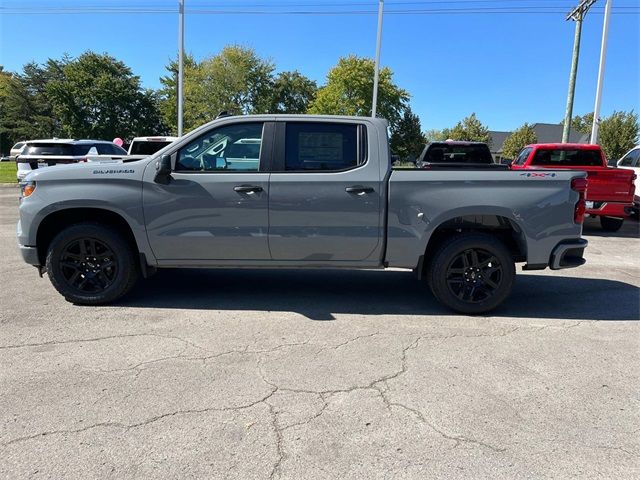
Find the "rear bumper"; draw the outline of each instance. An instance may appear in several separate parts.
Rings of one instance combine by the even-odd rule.
[[[586,214],[594,216],[607,216],[623,218],[629,216],[634,205],[630,203],[602,202],[594,202],[594,208],[586,209]]]
[[[576,239],[578,240],[565,241],[560,243],[554,248],[550,257],[549,266],[552,270],[577,267],[582,265],[587,261],[583,258],[584,250],[588,244],[587,240],[583,239]]]

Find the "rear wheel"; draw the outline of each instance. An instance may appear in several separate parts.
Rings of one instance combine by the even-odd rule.
[[[47,272],[54,287],[70,302],[87,305],[97,305],[111,302],[126,294],[134,285],[138,277],[139,271],[133,250],[121,235],[113,229],[103,225],[91,223],[81,223],[66,228],[53,239],[48,249],[46,261]]]
[[[504,301],[510,293],[515,279],[515,266],[509,251],[502,242],[490,235],[473,233],[460,235],[441,245],[434,254],[428,268],[427,277],[434,296],[442,303],[453,310],[467,314],[478,314],[492,310]]]
[[[624,222],[624,219],[620,218],[608,217],[604,216],[600,216],[600,223],[603,230],[610,232],[615,232],[619,230],[622,226]]]

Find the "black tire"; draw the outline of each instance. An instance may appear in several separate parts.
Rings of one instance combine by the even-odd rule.
[[[56,289],[68,302],[84,305],[98,305],[112,302],[126,294],[135,284],[139,275],[139,267],[133,249],[116,229],[96,223],[81,223],[67,227],[52,240],[47,251],[46,266],[51,282]]]
[[[608,217],[604,216],[600,216],[600,223],[603,230],[609,232],[617,232],[622,226],[624,222],[623,218]]]
[[[444,241],[434,253],[428,266],[426,278],[435,297],[446,306],[458,312],[466,314],[479,314],[487,312],[497,307],[509,296],[515,279],[515,264],[509,251],[500,240],[488,234],[464,233]]]

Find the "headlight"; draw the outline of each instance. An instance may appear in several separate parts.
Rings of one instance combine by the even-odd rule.
[[[20,183],[21,193],[21,197],[24,198],[28,197],[35,191],[36,187],[36,182],[34,181],[24,181]]]

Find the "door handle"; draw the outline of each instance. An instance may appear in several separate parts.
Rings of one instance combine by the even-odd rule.
[[[374,191],[374,188],[360,185],[353,185],[355,186],[346,187],[345,190],[348,193],[354,193],[358,194],[365,193],[370,193]]]
[[[263,188],[259,186],[253,185],[239,185],[234,187],[234,191],[241,193],[247,193],[262,192]]]

